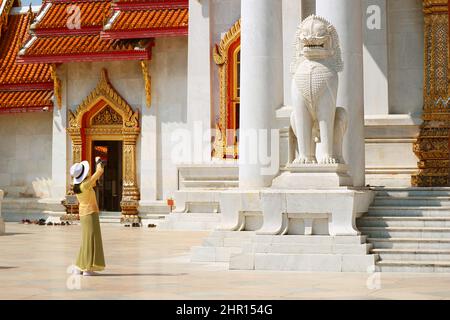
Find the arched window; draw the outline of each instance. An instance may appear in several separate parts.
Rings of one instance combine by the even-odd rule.
[[[220,88],[220,114],[218,123],[216,125],[216,137],[214,145],[214,157],[222,159],[226,158],[238,159],[238,151],[239,139],[238,135],[239,129],[240,101],[240,67],[241,61],[240,56],[240,50],[241,46],[240,39],[240,19],[225,35],[220,44],[215,46],[214,53],[214,61],[219,66]]]

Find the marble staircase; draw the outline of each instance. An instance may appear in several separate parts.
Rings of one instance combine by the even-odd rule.
[[[345,236],[338,236],[334,237],[314,235],[310,236],[302,235],[259,235],[254,231],[248,231],[236,232],[215,230],[205,239],[202,244],[191,249],[191,262],[229,263],[229,270],[268,270],[314,272],[372,272],[374,263],[378,258],[377,254],[369,254],[372,245],[366,243],[366,236],[360,236],[351,237]]]
[[[368,243],[372,245],[370,252],[377,255],[379,259],[376,263],[376,270],[383,272],[450,272],[450,188],[376,188],[377,195],[367,214],[357,220],[357,227],[367,238]]]
[[[220,223],[221,219],[221,215],[218,213],[213,213],[179,212],[175,212],[167,215],[165,219],[158,224],[157,229],[160,230],[166,230],[189,231],[201,231],[212,230],[216,228]]]

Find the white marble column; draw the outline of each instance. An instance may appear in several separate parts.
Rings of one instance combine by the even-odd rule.
[[[284,83],[287,84],[291,83],[292,76],[290,72],[290,67],[294,54],[294,46],[296,30],[302,19],[302,1],[294,0],[282,0],[283,12],[283,51],[284,79]],[[289,85],[284,85],[284,106],[292,106],[291,91]]]
[[[58,108],[56,96],[53,100],[54,102],[52,125],[52,152],[51,156],[52,162],[52,179],[50,187],[50,197],[38,201],[46,205],[46,211],[49,215],[47,222],[59,222],[59,217],[65,213],[65,207],[60,203],[65,198],[67,190],[69,175],[69,169],[70,161],[68,157],[68,136],[66,131],[67,125],[67,111],[69,107],[68,103],[67,92],[68,88],[67,69],[65,65],[58,67],[57,72],[58,76],[61,81],[62,104],[61,108]]]
[[[302,20],[315,13],[316,7],[316,0],[300,0],[301,2],[301,7],[302,13],[301,11],[302,16]]]
[[[348,163],[354,186],[364,186],[365,182],[365,160],[364,137],[364,90],[363,67],[363,35],[362,0],[316,0],[316,11],[317,15],[322,16],[330,21],[336,28],[339,34],[344,64],[344,71],[340,74],[340,78],[337,104],[347,109],[349,117],[349,127],[344,140],[343,152],[345,161]]]
[[[68,182],[67,184],[68,174],[68,155],[67,151],[68,145],[68,136],[66,131],[67,125],[67,111],[69,107],[67,99],[67,88],[68,90],[67,81],[67,68],[63,66],[57,69],[58,76],[61,81],[62,107],[58,109],[56,96],[54,99],[54,103],[52,127],[52,174],[51,197],[54,200],[61,200],[65,198]]]
[[[274,175],[264,174],[264,170],[267,166],[261,155],[265,156],[270,149],[270,131],[274,126],[275,110],[282,106],[283,102],[283,46],[282,23],[282,1],[276,0],[242,0],[241,7],[242,24],[241,29],[241,96],[240,119],[240,143],[239,184],[241,189],[257,188],[270,186]],[[269,145],[263,147],[260,140]]]
[[[188,58],[188,84],[187,119],[188,125],[192,132],[200,133],[193,136],[194,141],[192,159],[198,163],[208,159],[208,163],[211,155],[211,142],[201,138],[203,135],[201,131],[211,129],[211,58],[212,60],[211,49],[210,16],[210,0],[189,0],[189,25]]]

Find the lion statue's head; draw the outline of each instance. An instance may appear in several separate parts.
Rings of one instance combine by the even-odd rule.
[[[295,54],[291,66],[291,73],[295,73],[298,67],[305,59],[310,60],[328,60],[330,66],[337,72],[343,71],[343,64],[339,42],[338,34],[334,26],[324,18],[316,15],[311,15],[304,20],[299,26],[296,33],[295,42]]]

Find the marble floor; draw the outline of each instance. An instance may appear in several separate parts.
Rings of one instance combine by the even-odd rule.
[[[132,229],[114,225],[102,224],[107,268],[100,276],[92,277],[71,276],[67,271],[78,251],[80,226],[41,226],[6,223],[7,234],[0,237],[0,299],[194,299],[389,299],[450,299],[450,274],[354,274],[244,271],[228,271],[226,264],[201,264],[188,262],[190,246],[199,245],[206,232],[160,232],[145,228]]]

